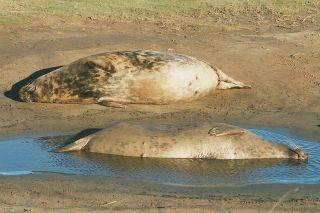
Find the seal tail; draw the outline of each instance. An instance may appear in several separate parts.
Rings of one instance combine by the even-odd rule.
[[[251,88],[251,86],[235,80],[224,73],[219,69],[216,68],[215,70],[217,74],[219,79],[219,83],[217,87],[217,89],[229,89],[234,88],[247,89]]]
[[[92,138],[94,136],[90,135],[88,136],[87,136],[76,141],[64,147],[60,148],[54,151],[59,152],[65,152],[78,151],[83,149],[88,143]]]

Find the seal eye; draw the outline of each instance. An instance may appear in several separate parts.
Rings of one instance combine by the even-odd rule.
[[[99,69],[107,71],[111,71],[114,72],[115,68],[115,66],[111,63],[99,63],[96,61],[86,61],[84,65],[90,70]]]
[[[104,71],[105,75],[108,77],[109,77],[114,73],[116,73],[116,69],[114,65],[110,62],[110,63],[103,64],[103,65],[98,63],[94,61],[87,61],[85,64],[90,72],[97,73],[101,70]]]

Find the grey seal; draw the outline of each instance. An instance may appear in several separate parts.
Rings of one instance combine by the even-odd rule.
[[[221,159],[246,159],[269,158],[290,158],[303,160],[307,160],[307,154],[302,150],[296,147],[292,147],[265,140],[247,130],[234,126],[222,123],[204,122],[185,123],[179,124],[149,123],[134,121],[125,121],[113,124],[95,133],[82,138],[68,145],[57,150],[60,152],[81,151],[118,155],[140,157],[167,158],[198,158]]]
[[[111,103],[128,104],[132,103],[149,104],[168,104],[180,101],[190,101],[203,96],[216,89],[245,88],[250,88],[250,86],[235,80],[228,76],[219,69],[208,64],[202,61],[189,56],[179,54],[142,50],[135,51],[116,51],[103,53],[83,58],[69,64],[40,77],[20,89],[19,96],[22,101],[29,102],[82,103],[98,103],[103,105],[107,105]]]

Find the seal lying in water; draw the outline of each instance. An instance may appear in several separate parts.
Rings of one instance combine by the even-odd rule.
[[[58,150],[60,152],[64,152],[81,150],[89,152],[103,153],[117,155],[141,157],[170,158],[200,158],[223,159],[243,159],[266,158],[290,158],[303,160],[307,159],[307,154],[299,148],[294,148],[272,142],[266,141],[254,134],[238,127],[220,123],[207,123],[209,122],[186,124],[160,124],[136,122],[122,122],[111,125],[107,128],[82,138]]]
[[[249,88],[251,87],[229,77],[217,68],[213,68],[206,63],[191,57],[183,55],[150,51],[139,50],[137,51],[128,51],[108,52],[83,58],[40,77],[29,84],[22,87],[19,92],[20,100],[28,102],[84,103],[99,103],[105,105],[109,103],[125,103],[160,104],[165,104],[180,101],[192,100],[204,95],[215,89],[244,88]]]

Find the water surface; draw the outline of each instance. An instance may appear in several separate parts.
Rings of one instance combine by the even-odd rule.
[[[260,128],[256,128],[246,127],[248,129],[266,139],[282,143],[299,146],[307,152],[309,156],[308,162],[301,162],[294,160],[274,159],[276,160],[212,160],[190,159],[157,159],[145,158],[125,157],[101,154],[87,153],[80,152],[72,153],[55,153],[53,150],[63,145],[70,136],[60,136],[33,138],[22,138],[0,142],[0,175],[16,175],[27,174],[33,172],[50,172],[70,174],[106,176],[113,177],[123,177],[141,180],[155,181],[160,183],[186,185],[230,185],[249,184],[272,183],[285,183],[320,184],[320,143],[317,141],[299,139],[290,134],[287,130],[282,129]]]

